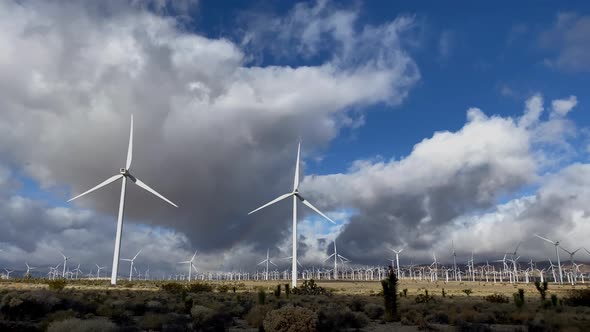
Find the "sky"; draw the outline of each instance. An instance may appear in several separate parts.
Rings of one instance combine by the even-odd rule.
[[[131,184],[127,191],[121,258],[131,258],[142,248],[135,265],[161,275],[186,270],[178,262],[189,259],[196,249],[198,270],[254,271],[268,250],[281,269],[288,269],[291,246],[291,205],[285,201],[251,215],[246,213],[292,189],[298,141],[302,141],[301,191],[307,199],[337,222],[333,226],[301,204],[298,225],[298,255],[303,266],[322,266],[336,239],[340,254],[360,265],[387,264],[393,254],[388,249],[405,247],[400,263],[430,263],[434,252],[440,262],[452,262],[452,242],[460,263],[474,254],[476,261],[500,259],[520,242],[521,261],[553,259],[553,246],[534,237],[534,233],[559,241],[569,251],[585,246],[589,248],[590,116],[587,111],[590,64],[590,5],[581,1],[562,3],[539,1],[482,3],[462,0],[452,7],[436,2],[342,1],[265,2],[184,0],[68,1],[9,0],[0,3],[0,228],[0,266],[23,271],[26,262],[45,269],[62,261],[60,250],[86,273],[100,265],[111,266],[120,188],[118,182],[72,202],[67,200],[117,173],[125,163],[131,114],[134,118],[134,175],[180,206],[175,208]],[[590,260],[582,249],[576,259]]]

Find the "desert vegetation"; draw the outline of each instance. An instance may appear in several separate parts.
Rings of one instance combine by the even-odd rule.
[[[381,282],[302,282],[299,288],[291,290],[288,285],[270,282],[181,282],[146,281],[122,284],[110,288],[107,281],[70,281],[14,280],[0,282],[0,330],[5,331],[223,331],[230,330],[273,331],[340,331],[345,330],[390,331],[394,328],[433,330],[490,331],[502,328],[519,331],[585,331],[590,324],[590,288],[586,286],[560,287],[525,285],[455,284],[399,282],[394,277]]]

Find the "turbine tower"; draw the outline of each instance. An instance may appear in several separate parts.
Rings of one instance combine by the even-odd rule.
[[[267,249],[267,254],[266,259],[257,264],[258,265],[262,265],[260,264],[266,263],[265,280],[269,280],[269,263],[275,266],[276,267],[278,267],[275,263],[270,260],[269,253],[269,249]]]
[[[292,288],[296,287],[297,283],[297,201],[298,199],[304,204],[329,221],[335,224],[335,222],[306,200],[299,192],[299,170],[300,150],[301,142],[299,142],[298,147],[297,158],[295,171],[293,191],[289,193],[280,196],[266,204],[248,213],[249,215],[284,199],[291,197],[293,198],[293,226],[292,237]]]
[[[66,269],[67,261],[72,257],[67,257],[63,252],[59,251],[61,255],[62,255],[64,259],[64,263],[62,273],[62,278],[65,278],[66,274]]]
[[[191,259],[187,261],[179,262],[179,264],[189,264],[189,268],[188,279],[189,283],[191,280],[191,273],[193,268],[195,268],[196,271],[196,268],[193,263],[194,260],[196,256],[197,252],[196,250],[195,252]],[[149,272],[149,267],[148,270]]]
[[[334,257],[334,272],[333,270],[334,279],[337,280],[338,278],[338,270],[337,261],[339,258],[343,265],[345,262],[349,262],[351,261],[347,258],[337,253],[336,241],[334,239],[334,253],[324,260],[324,262],[333,257]]]
[[[115,175],[87,191],[68,200],[68,202],[72,201],[87,194],[103,187],[120,179],[122,179],[121,191],[115,243],[113,259],[113,264],[111,278],[111,285],[116,285],[117,281],[118,268],[120,253],[123,220],[125,201],[126,185],[128,179],[143,189],[155,195],[175,207],[179,207],[130,173],[133,150],[133,114],[131,117],[131,125],[130,134],[126,164],[125,168],[120,168],[120,174]]]
[[[134,261],[138,256],[141,253],[142,249],[140,249],[135,256],[131,259],[120,259],[124,261],[129,261],[130,263],[130,268],[129,281],[132,281],[132,274],[134,266]]]
[[[399,280],[401,277],[401,273],[399,261],[399,254],[406,248],[404,247],[400,248],[402,249],[397,250],[397,251],[391,248],[390,249],[391,251],[395,253],[396,259],[397,277]]]
[[[559,274],[560,284],[563,284],[563,277],[559,254],[558,249],[559,245],[559,241],[553,241],[546,238],[540,236],[536,234],[533,234],[537,237],[541,239],[554,245],[556,253],[558,266]]]

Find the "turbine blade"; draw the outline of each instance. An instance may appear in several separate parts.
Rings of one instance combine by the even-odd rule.
[[[118,174],[116,175],[111,177],[94,187],[87,191],[68,200],[68,202],[72,201],[87,194],[92,192],[105,186],[123,177],[123,175],[122,174]]]
[[[335,253],[331,255],[324,260],[324,262],[328,260],[335,255]]]
[[[175,207],[179,207],[178,206],[157,192],[139,179],[133,176],[130,176],[130,178],[135,184],[149,192],[160,198]]]
[[[260,265],[266,262],[266,260],[264,260],[259,263],[256,265]]]
[[[289,193],[280,196],[266,204],[248,213],[248,215],[249,215],[262,209],[275,203],[280,201],[293,195],[293,193]]]
[[[120,259],[123,261],[130,261],[130,262],[133,260],[129,259]]]
[[[297,158],[295,172],[294,180],[294,184],[293,189],[294,191],[298,189],[299,181],[299,172],[300,154],[300,149],[301,143],[300,141],[298,145]]]
[[[550,243],[554,244],[556,243],[546,238],[540,236],[536,234],[533,235],[541,239]]]
[[[192,262],[196,256],[197,252],[196,250],[190,261]]]
[[[131,166],[132,161],[133,149],[133,113],[131,116],[131,121],[130,134],[128,150],[127,158],[126,163],[126,169],[129,170]]]
[[[339,255],[338,254],[339,258],[349,261],[351,260],[343,256]]]
[[[179,262],[179,264],[185,264],[186,263],[187,264],[192,262],[190,261],[181,261],[183,262]]]
[[[268,262],[276,267],[278,267],[274,262],[270,261]]]
[[[326,219],[334,224],[336,224],[333,220],[328,217],[318,209],[302,197],[303,196],[297,195],[299,197],[303,204],[304,204],[319,214]]]
[[[135,260],[141,252],[143,250],[141,249],[140,249],[137,254],[136,254],[132,260]]]

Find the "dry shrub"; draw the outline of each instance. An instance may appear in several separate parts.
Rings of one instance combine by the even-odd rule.
[[[371,319],[375,320],[379,319],[383,316],[384,312],[384,308],[382,306],[372,303],[367,303],[369,304],[365,305],[364,310],[365,314]]]
[[[107,319],[103,318],[97,318],[85,320],[75,318],[71,318],[58,322],[54,322],[50,324],[47,330],[49,332],[74,332],[72,331],[81,332],[107,332],[116,331],[116,325],[112,322]]]
[[[201,331],[224,331],[226,323],[231,322],[231,317],[224,313],[215,311],[215,310],[199,305],[194,305],[191,310],[191,315],[193,319],[193,326],[196,330]]]
[[[263,322],[264,330],[268,332],[316,332],[316,322],[317,318],[314,312],[306,308],[287,306],[286,307],[268,312]]]
[[[495,293],[496,294],[489,295],[483,298],[487,301],[493,303],[509,303],[509,299],[508,297],[501,294]]]
[[[263,327],[263,322],[266,315],[271,309],[271,307],[267,305],[256,305],[246,314],[245,319],[250,327],[259,328]]]
[[[586,288],[588,289],[579,289],[571,290],[568,294],[568,296],[564,298],[563,302],[567,305],[572,306],[590,306],[590,288]]]

